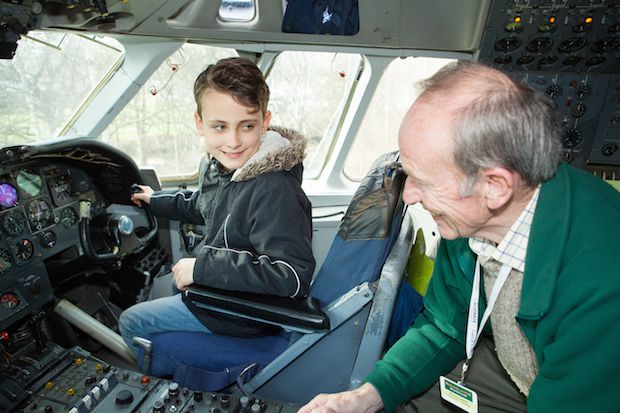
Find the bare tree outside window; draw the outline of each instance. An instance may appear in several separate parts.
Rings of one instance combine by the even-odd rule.
[[[4,146],[38,142],[57,137],[77,110],[96,87],[104,76],[122,58],[123,48],[116,40],[99,36],[37,31],[30,31],[28,36],[21,39],[14,58],[10,60],[0,60],[0,140],[0,145]]]
[[[403,59],[395,59],[384,72],[366,112],[344,166],[345,175],[351,180],[358,181],[363,178],[374,161],[380,155],[398,149],[398,131],[402,120],[407,110],[419,95],[420,91],[416,83],[430,77],[442,67],[454,60],[448,59],[417,57],[419,58],[410,57]]]
[[[154,73],[132,100],[125,107],[101,135],[101,140],[118,148],[129,154],[140,167],[152,167],[160,177],[177,177],[191,175],[197,172],[200,159],[205,153],[203,139],[197,134],[194,119],[196,107],[193,95],[193,83],[198,74],[211,64],[222,58],[236,56],[236,50],[193,44],[185,44],[182,48],[169,57]]]

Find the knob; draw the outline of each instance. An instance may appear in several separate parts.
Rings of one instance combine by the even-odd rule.
[[[169,383],[168,392],[168,393],[171,399],[172,398],[177,397],[179,394],[179,387],[178,383],[174,382],[170,384]]]
[[[132,393],[128,390],[122,390],[116,395],[115,402],[118,405],[124,406],[128,405],[132,403],[134,398]]]
[[[197,402],[201,402],[203,400],[203,396],[202,392],[195,392],[194,395],[194,401]]]
[[[221,407],[226,408],[228,408],[230,405],[230,396],[225,394],[220,396],[220,401]]]
[[[165,406],[162,400],[156,400],[153,404],[152,409],[153,413],[164,413],[165,411]]]
[[[260,404],[256,403],[254,403],[251,407],[251,412],[254,413],[259,413],[261,412],[261,408]]]
[[[250,399],[246,396],[242,396],[239,400],[241,407],[248,407]]]
[[[603,155],[607,156],[611,156],[616,153],[618,149],[618,145],[615,143],[608,143],[603,146],[602,151]]]
[[[44,412],[47,413],[53,413],[54,410],[52,406],[50,405],[46,405],[44,408]]]

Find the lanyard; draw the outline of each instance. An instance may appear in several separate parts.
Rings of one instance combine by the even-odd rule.
[[[486,309],[483,315],[479,327],[478,323],[479,296],[480,292],[480,263],[478,257],[476,265],[469,308],[466,338],[466,354],[467,358],[463,365],[459,384],[463,383],[470,362],[473,356],[474,349],[484,327],[489,318],[500,292],[510,273],[512,268],[506,264],[502,265],[489,297]]]

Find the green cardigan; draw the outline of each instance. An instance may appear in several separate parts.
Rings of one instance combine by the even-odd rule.
[[[555,177],[543,184],[534,216],[527,252],[520,308],[517,318],[537,357],[539,371],[531,387],[527,403],[529,412],[613,412],[620,408],[620,194],[605,182],[584,172],[561,164]],[[387,413],[394,411],[399,404],[421,393],[433,385],[440,375],[450,372],[465,356],[464,337],[475,262],[475,256],[468,247],[467,238],[450,241],[442,241],[439,248],[434,271],[425,300],[425,309],[406,334],[385,355],[366,380],[379,391]],[[486,305],[481,302],[480,317]]]

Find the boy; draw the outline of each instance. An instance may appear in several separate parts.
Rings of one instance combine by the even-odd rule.
[[[208,67],[195,81],[194,89],[197,111],[194,116],[198,134],[204,137],[209,160],[200,189],[192,193],[185,191],[167,191],[155,192],[149,187],[142,187],[143,192],[132,194],[132,201],[137,204],[148,203],[154,215],[206,226],[206,241],[196,258],[182,258],[172,268],[174,284],[183,292],[193,283],[229,290],[295,297],[307,295],[315,264],[311,248],[311,205],[301,187],[306,139],[293,131],[282,129],[268,130],[271,114],[267,109],[269,90],[262,73],[251,61],[241,58],[228,58]],[[153,333],[167,331],[192,331],[248,337],[265,335],[275,331],[272,326],[195,307],[180,293],[175,295],[137,304],[122,313],[119,323],[121,334],[129,346],[137,352],[137,346],[131,341],[134,336],[147,338]]]

